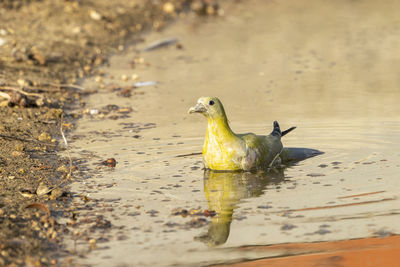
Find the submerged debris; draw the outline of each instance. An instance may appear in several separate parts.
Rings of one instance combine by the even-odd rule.
[[[199,228],[204,226],[208,224],[208,221],[204,218],[196,217],[190,220],[190,221],[186,223],[187,226],[191,228]]]
[[[314,177],[318,177],[325,176],[325,174],[321,173],[311,173],[307,174],[307,176]]]
[[[216,212],[213,210],[203,210],[199,208],[197,209],[192,209],[188,210],[180,208],[176,208],[172,211],[171,215],[178,216],[186,217],[189,216],[193,217],[198,216],[212,217],[216,215]]]
[[[146,81],[142,82],[137,82],[132,85],[136,88],[138,87],[151,86],[157,85],[157,82],[155,81]]]
[[[141,50],[144,52],[146,52],[158,49],[160,48],[169,46],[174,44],[178,42],[178,38],[172,37],[173,38],[168,38],[157,41],[156,41],[152,43],[146,47]]]

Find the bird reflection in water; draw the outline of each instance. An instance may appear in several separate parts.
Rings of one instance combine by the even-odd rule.
[[[247,198],[261,196],[267,185],[281,183],[284,179],[284,169],[277,169],[273,170],[254,173],[246,172],[218,172],[209,170],[205,170],[204,175],[204,187],[205,195],[210,209],[216,212],[216,216],[211,218],[211,222],[207,233],[195,238],[211,246],[216,246],[224,244],[227,240],[230,232],[230,225],[232,221],[232,216],[235,209],[240,201]]]

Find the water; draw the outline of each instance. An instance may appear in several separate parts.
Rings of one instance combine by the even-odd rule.
[[[158,85],[139,88],[131,98],[124,98],[104,89],[88,99],[88,107],[98,109],[108,104],[134,108],[129,118],[115,120],[86,116],[80,120],[76,135],[84,136],[73,143],[75,155],[83,155],[83,150],[96,153],[92,163],[112,157],[118,161],[116,169],[100,168],[100,174],[74,186],[72,190],[110,201],[114,211],[104,214],[113,224],[124,228],[107,234],[110,241],[101,245],[79,263],[98,264],[111,261],[114,265],[198,265],[264,257],[284,255],[285,251],[238,251],[237,247],[295,242],[310,242],[368,237],[389,233],[400,233],[399,216],[400,123],[399,72],[400,54],[395,52],[400,43],[399,3],[387,1],[384,5],[373,1],[298,1],[294,2],[247,1],[233,5],[226,4],[224,17],[199,22],[191,17],[183,19],[162,32],[146,35],[146,44],[139,44],[137,49],[157,40],[169,37],[179,37],[183,50],[172,47],[141,54],[145,61],[131,68],[131,61],[139,55],[129,51],[111,58],[109,67],[104,67],[104,83],[131,84],[120,80],[121,75],[138,74],[141,81],[157,81]],[[187,110],[196,103],[198,96],[216,95],[223,101],[233,131],[269,134],[276,119],[284,130],[294,125],[298,128],[283,138],[284,146],[305,147],[322,150],[325,154],[303,161],[280,172],[251,174],[203,173],[200,155],[176,157],[201,151],[206,125],[205,119],[199,115],[188,115]],[[196,209],[217,211],[217,217],[184,217],[171,215],[175,208]],[[99,85],[90,78],[85,84],[88,89]],[[127,123],[133,122],[146,129],[127,128]],[[110,184],[97,190],[99,184]]]

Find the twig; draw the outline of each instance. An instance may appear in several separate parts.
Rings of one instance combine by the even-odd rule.
[[[25,138],[22,138],[14,136],[11,136],[0,134],[0,137],[6,139],[16,140],[24,142],[32,142],[44,145],[51,146],[57,146],[54,144],[42,142],[34,139]]]
[[[193,156],[200,155],[203,153],[201,152],[193,152],[195,153],[185,154],[178,155],[175,157],[182,157]]]
[[[60,88],[72,88],[84,91],[85,89],[86,88],[77,85],[71,84],[65,84],[47,83],[42,83],[44,84],[40,84],[37,86],[33,86],[27,85],[23,86],[23,88],[29,90],[48,91],[54,91],[58,89],[51,90],[53,89],[47,88],[43,88],[44,86]],[[0,86],[0,88],[2,88],[12,90],[16,89],[16,88],[20,86],[14,84],[10,84],[4,85],[4,84]],[[26,92],[25,92],[25,94],[30,94]]]
[[[71,177],[72,173],[72,160],[69,149],[68,143],[63,131],[63,113],[61,116],[60,131],[64,142],[66,147],[67,155],[68,153],[69,163],[69,170],[68,177]]]
[[[48,216],[50,216],[50,212],[49,208],[45,204],[37,202],[34,202],[29,204],[24,208],[34,208],[39,209],[45,211]]]
[[[65,88],[69,88],[67,87],[81,90],[85,90],[85,88],[77,85],[71,84],[61,84],[49,83],[45,84],[47,85],[56,87]]]
[[[0,86],[0,89],[6,90],[10,90],[15,91],[21,94],[28,96],[33,96],[41,98],[43,98],[43,96],[39,94],[33,93],[29,93],[15,87],[9,86]]]
[[[141,50],[144,52],[151,51],[159,48],[169,46],[174,44],[178,42],[178,38],[165,38],[167,39],[160,40],[152,43],[146,47]]]

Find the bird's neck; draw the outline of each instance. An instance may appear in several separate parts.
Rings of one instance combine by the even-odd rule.
[[[212,135],[218,138],[219,139],[230,139],[236,137],[236,136],[231,129],[227,120],[226,117],[219,117],[215,118],[208,118],[208,122],[207,133],[208,135]]]

